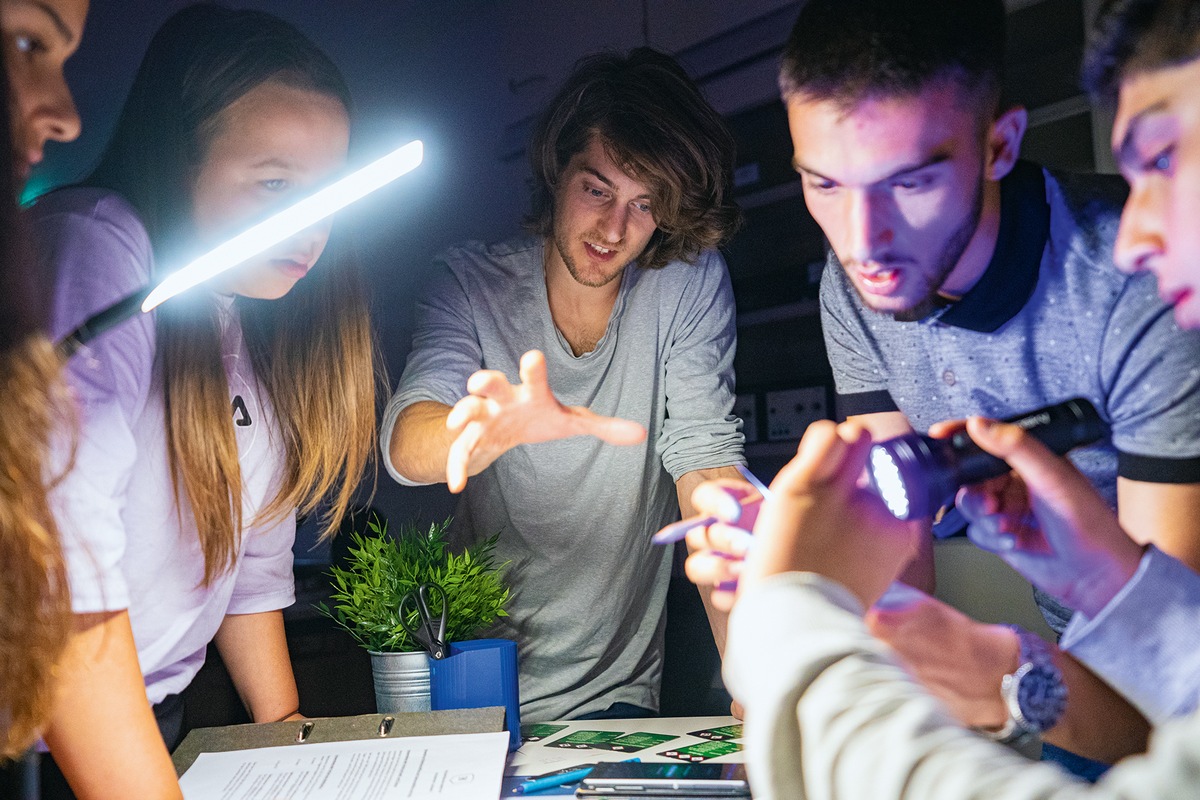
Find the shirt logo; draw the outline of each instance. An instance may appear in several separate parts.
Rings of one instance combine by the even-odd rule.
[[[232,408],[234,416],[235,425],[242,427],[252,426],[253,422],[246,405],[240,394],[235,396],[232,402]]]

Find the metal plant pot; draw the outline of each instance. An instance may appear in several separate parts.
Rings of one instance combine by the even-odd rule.
[[[405,652],[370,652],[378,713],[429,711],[430,707],[430,678],[429,657],[425,651]]]

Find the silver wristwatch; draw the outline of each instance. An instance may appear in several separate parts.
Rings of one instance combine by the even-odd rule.
[[[1014,626],[1019,642],[1019,666],[1014,672],[1002,677],[1001,694],[1010,716],[1004,727],[990,736],[1003,743],[1022,743],[1041,734],[1055,725],[1065,712],[1067,701],[1067,688],[1046,642],[1036,635]]]

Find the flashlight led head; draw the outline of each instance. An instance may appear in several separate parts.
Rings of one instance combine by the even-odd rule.
[[[894,517],[903,520],[917,519],[930,516],[943,505],[947,495],[952,499],[954,490],[952,470],[947,468],[954,462],[945,451],[949,444],[945,441],[911,433],[873,445],[869,455],[868,472],[872,488],[882,497]]]
[[[880,495],[893,515],[900,520],[927,518],[953,502],[959,487],[1003,474],[1010,468],[1004,461],[983,451],[970,438],[963,429],[946,438],[936,439],[913,432],[874,444],[869,455],[868,474],[871,487]],[[1023,428],[1057,454],[1062,455],[1075,447],[1092,443],[1109,435],[1107,426],[1088,399],[1076,398],[1007,420]]]
[[[882,498],[890,511],[896,518],[904,520],[909,518],[909,508],[908,489],[901,476],[899,466],[892,454],[886,447],[873,446],[870,452],[869,471],[872,487]]]

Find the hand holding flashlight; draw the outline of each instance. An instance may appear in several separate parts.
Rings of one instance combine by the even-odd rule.
[[[966,433],[986,452],[1005,461],[1014,472],[961,490],[956,504],[969,521],[968,535],[979,547],[996,553],[1035,585],[1072,607],[1094,617],[1136,572],[1143,549],[1125,534],[1112,510],[1070,462],[1055,455],[1030,432],[1018,426],[975,418],[968,421]]]
[[[959,487],[1008,473],[1009,466],[1002,460],[980,448],[962,429],[945,438],[935,438],[912,433],[877,443],[871,448],[868,475],[871,485],[898,519],[906,520],[927,518],[952,502]],[[1082,398],[1075,398],[1065,402],[1039,409],[1009,420],[1061,455],[1076,447],[1092,443],[1108,436],[1108,428],[1090,402]]]
[[[818,421],[805,431],[796,457],[779,472],[772,484],[773,496],[762,504],[754,529],[754,546],[747,556],[739,581],[742,591],[771,575],[787,572],[811,572],[841,583],[868,607],[881,595],[919,551],[918,528],[900,521],[889,513],[877,494],[858,484],[872,444],[869,434],[859,424]]]

